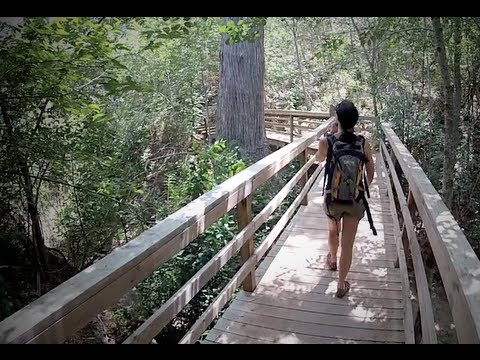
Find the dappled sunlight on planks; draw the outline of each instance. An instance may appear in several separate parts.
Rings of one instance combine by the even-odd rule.
[[[253,293],[240,292],[206,339],[220,343],[255,343],[257,338],[259,343],[376,343],[383,342],[400,343],[404,341],[404,325],[403,288],[400,271],[394,265],[396,251],[391,215],[384,184],[378,184],[377,180],[372,184],[370,202],[378,236],[373,236],[366,218],[360,222],[354,248],[351,271],[347,277],[351,285],[351,291],[342,299],[336,297],[338,272],[329,271],[324,264],[328,250],[328,228],[327,219],[323,211],[321,188],[324,179],[320,176],[308,195],[309,205],[300,208],[295,216],[280,236],[256,271],[258,285]],[[342,253],[339,247],[338,257]]]

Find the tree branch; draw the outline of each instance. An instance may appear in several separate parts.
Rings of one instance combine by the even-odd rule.
[[[113,197],[109,195],[103,194],[91,189],[85,188],[77,185],[71,184],[65,181],[53,179],[41,176],[34,175],[30,174],[29,177],[52,183],[54,183],[66,186],[80,190],[85,191],[109,198],[117,202],[119,202],[118,200]],[[8,172],[14,175],[21,175],[15,172]]]
[[[85,84],[82,85],[76,88],[75,87],[75,91],[79,91],[85,87],[91,84],[102,77],[108,72],[106,71],[103,72],[103,73],[91,80]]]

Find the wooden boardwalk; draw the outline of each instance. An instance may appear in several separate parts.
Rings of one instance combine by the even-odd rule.
[[[207,336],[203,343],[403,343],[405,339],[404,320],[405,308],[403,279],[399,269],[394,266],[397,255],[392,218],[384,175],[377,162],[376,175],[371,187],[370,208],[379,235],[372,236],[366,217],[360,222],[355,242],[351,271],[347,278],[352,286],[350,292],[342,300],[335,297],[337,273],[325,269],[325,258],[328,251],[326,218],[322,206],[322,193],[323,175],[319,176],[309,193],[308,205],[301,207],[257,269],[257,288],[252,294],[240,291]]]
[[[282,147],[290,143],[290,138],[289,134],[285,133],[285,134],[280,133],[267,130],[266,131],[266,136],[269,144],[274,145],[278,147]],[[314,155],[318,150],[318,141],[314,141],[313,143],[308,146],[308,152],[310,155]],[[298,137],[293,138],[298,140]]]

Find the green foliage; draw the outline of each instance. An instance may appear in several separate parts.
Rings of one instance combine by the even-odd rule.
[[[147,41],[147,45],[142,49],[147,50],[155,49],[165,44],[166,40],[170,40],[174,39],[183,38],[189,35],[197,24],[196,23],[200,20],[188,17],[164,17],[160,18],[148,19],[141,18],[138,23],[142,35]],[[147,26],[152,25],[154,26]]]
[[[227,149],[225,141],[218,141],[206,149],[204,144],[194,143],[192,149],[193,153],[182,162],[178,162],[175,167],[175,171],[167,175],[165,183],[168,203],[164,205],[167,208],[162,208],[161,213],[166,215],[171,213],[175,209],[191,201],[201,195],[210,190],[230,177],[241,171],[246,167],[246,163],[239,158],[238,147],[233,151]],[[182,179],[180,183],[178,179]]]
[[[227,23],[219,27],[219,32],[228,36],[226,40],[226,44],[231,45],[239,42],[246,41],[252,42],[259,38],[261,34],[261,29],[266,23],[267,17],[246,17],[248,18],[231,19],[225,22]]]
[[[142,300],[129,306],[117,309],[115,317],[121,336],[132,331],[131,327],[146,319],[150,314],[164,302],[182,285],[192,276],[228,242],[235,236],[238,230],[236,223],[232,215],[226,214],[216,222],[194,241],[150,276],[136,288]],[[245,168],[245,162],[238,157],[238,153],[227,148],[225,142],[220,141],[207,148],[199,144],[194,146],[194,151],[185,162],[177,164],[175,171],[167,176],[166,186],[168,195],[166,203],[160,212],[167,214],[174,212],[183,205],[189,202]],[[213,296],[211,287],[202,292],[203,299],[200,304],[208,304],[208,300]],[[235,266],[230,265],[226,272],[234,272]],[[174,331],[171,327],[165,332]]]
[[[27,213],[24,206],[28,201],[37,207],[43,191],[42,182],[70,184],[69,176],[78,177],[86,158],[94,164],[106,156],[110,148],[112,133],[111,117],[107,115],[106,93],[103,85],[115,77],[120,68],[114,58],[115,52],[125,48],[115,40],[121,36],[120,22],[114,19],[56,18],[24,18],[22,22],[14,26],[1,22],[2,31],[0,65],[0,103],[2,114],[0,135],[5,146],[0,147],[0,158],[2,163],[7,165],[9,174],[0,179],[2,185],[1,200],[11,198],[10,209],[15,215],[9,218],[9,227],[20,227],[34,212]],[[31,263],[36,263],[32,234],[28,233],[30,238],[23,246]]]

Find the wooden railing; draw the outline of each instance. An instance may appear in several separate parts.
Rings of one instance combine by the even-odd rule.
[[[307,147],[329,128],[332,118],[303,137],[296,140],[259,161],[174,213],[137,237],[9,317],[0,323],[0,343],[60,343],[87,324],[94,316],[115,303],[125,294],[201,234],[217,220],[236,206],[237,219],[240,232],[189,280],[124,342],[129,343],[148,343],[174,318],[236,252],[240,251],[243,265],[184,337],[182,343],[193,343],[204,331],[241,284],[246,292],[255,289],[255,266],[272,245],[300,204],[306,204],[308,191],[321,171],[320,165],[308,179],[308,170],[315,160],[314,156],[308,160]],[[254,191],[296,158],[300,160],[301,168],[257,216],[252,214],[252,201]],[[303,189],[262,243],[254,250],[254,234],[287,196],[297,182]]]
[[[324,112],[312,112],[292,110],[283,110],[265,109],[265,126],[266,130],[276,133],[288,135],[291,143],[295,137],[301,137],[303,133],[311,131],[327,119],[335,114],[331,114]],[[374,126],[375,118],[368,116],[360,116],[355,130],[358,132],[363,131],[371,132]]]
[[[283,110],[265,109],[265,127],[267,131],[283,134],[289,134],[291,143],[295,137],[300,137],[304,131],[311,131],[323,122],[330,117],[329,113],[321,112],[309,112],[293,110]]]
[[[287,110],[265,109],[265,129],[274,133],[285,134],[289,136],[291,142],[296,138],[301,137],[303,133],[312,131],[323,123],[335,114],[324,112],[314,112],[294,110]],[[364,131],[371,132],[375,125],[375,117],[367,116],[360,116],[355,130],[358,132]],[[208,126],[208,133],[204,122],[196,127],[196,132],[206,139],[207,135],[215,137],[216,133],[216,127],[215,122],[210,122]]]
[[[380,124],[383,135],[390,148],[388,151],[385,141],[380,142],[380,155],[377,159],[385,165],[386,160],[388,172],[394,186],[387,180],[387,186],[392,209],[395,209],[393,188],[397,199],[403,224],[401,228],[397,217],[394,213],[394,230],[399,258],[397,263],[403,274],[407,274],[404,252],[410,253],[413,265],[419,309],[417,314],[406,313],[406,325],[412,332],[407,336],[407,340],[413,341],[413,323],[415,316],[419,313],[421,324],[421,342],[426,343],[437,343],[434,317],[428,283],[421,251],[416,234],[413,217],[418,213],[423,223],[447,296],[459,343],[480,343],[480,262],[459,226],[420,166],[388,124]],[[408,196],[406,197],[395,168],[397,161],[408,183]],[[409,294],[405,293],[405,299],[408,306]]]
[[[148,343],[170,322],[227,262],[235,253],[240,252],[243,263],[241,267],[180,342],[191,343],[197,340],[241,285],[246,292],[255,289],[255,268],[279,235],[300,204],[306,204],[308,191],[322,170],[319,166],[309,178],[307,171],[316,159],[307,156],[307,147],[329,128],[333,118],[241,172],[182,208],[139,236],[9,317],[0,323],[0,343],[61,343],[84,326],[97,314],[115,303],[125,294],[201,234],[218,219],[235,207],[240,232],[228,243],[127,339],[125,343]],[[393,216],[399,266],[402,272],[404,284],[408,290],[408,277],[405,253],[410,253],[413,263],[421,323],[422,343],[433,343],[437,342],[430,294],[419,243],[417,239],[412,215],[418,212],[423,222],[446,291],[457,333],[458,341],[462,343],[480,343],[480,263],[460,228],[421,168],[388,124],[380,124],[390,151],[382,140],[378,160],[387,173],[376,176],[388,176],[393,183],[386,181],[392,210],[396,209],[395,198],[400,208],[401,227],[397,216]],[[297,157],[302,167],[257,216],[252,214],[252,199],[256,190]],[[261,244],[255,249],[253,240],[254,234],[285,198],[297,182],[303,189]],[[414,342],[413,324],[414,320],[409,292],[404,291],[406,342]],[[397,161],[408,182],[408,197],[404,195],[399,178],[394,170]],[[275,116],[291,116],[290,112],[277,112]]]

